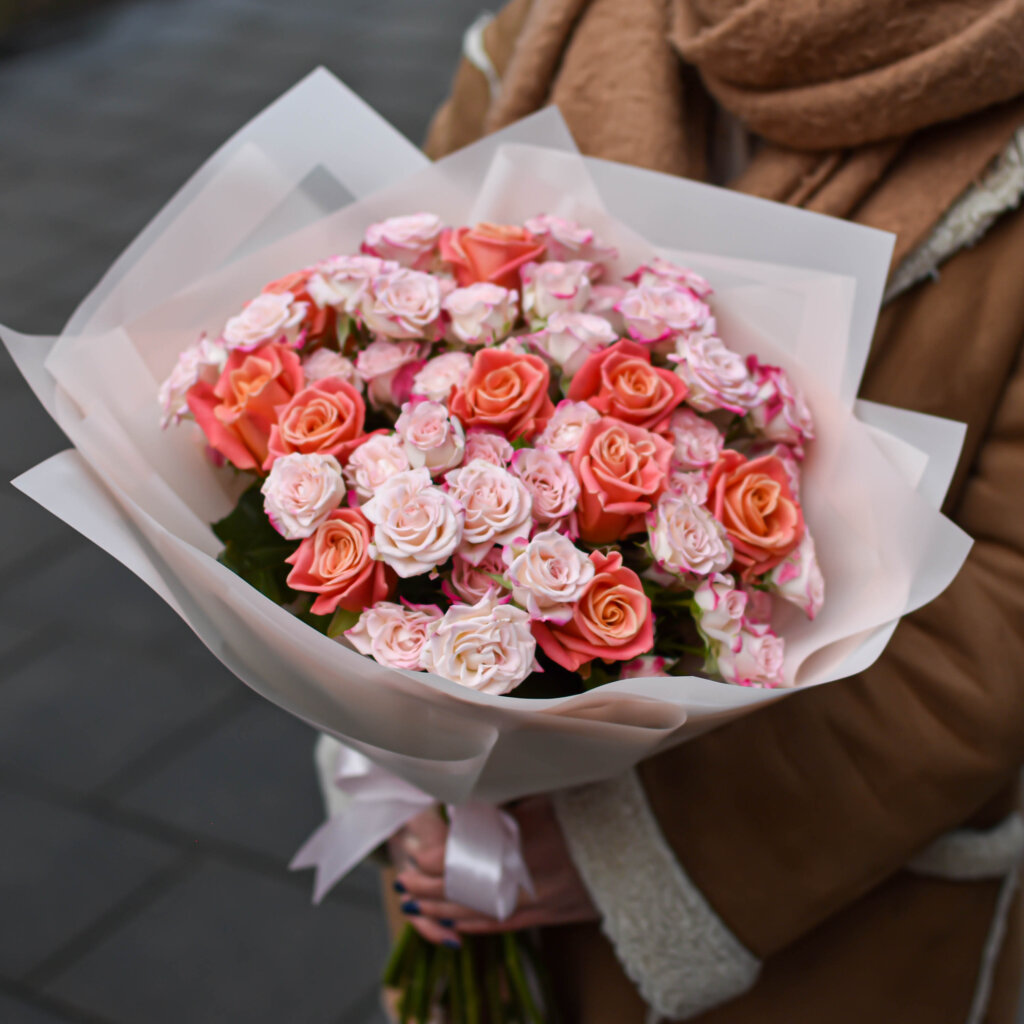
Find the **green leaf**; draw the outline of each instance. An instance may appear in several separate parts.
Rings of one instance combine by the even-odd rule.
[[[515,450],[531,447],[531,443],[522,434],[511,442],[511,447]]]
[[[339,607],[334,614],[334,615],[326,629],[326,634],[332,638],[336,638],[355,625],[360,617],[360,613],[347,610]]]

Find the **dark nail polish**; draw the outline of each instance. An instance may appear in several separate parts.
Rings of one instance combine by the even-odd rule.
[[[396,879],[393,883],[393,888],[396,893],[403,894],[407,892],[406,888],[402,882]]]
[[[407,900],[401,903],[400,908],[403,913],[412,916],[420,915],[420,908],[418,904],[415,900]]]
[[[443,927],[450,929],[454,929],[455,923],[452,919],[446,918],[438,919],[438,923]]]
[[[459,941],[452,939],[446,939],[442,941],[442,945],[450,949],[454,950],[458,950],[461,948],[461,944]]]

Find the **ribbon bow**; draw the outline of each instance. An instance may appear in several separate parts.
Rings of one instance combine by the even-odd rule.
[[[294,856],[290,869],[315,868],[314,902],[319,903],[327,892],[358,863],[417,814],[437,803],[430,795],[381,768],[356,751],[341,746],[333,784],[346,796],[346,805],[318,828]],[[449,830],[445,853],[445,897],[503,921],[514,911],[520,886],[533,895],[532,881],[522,855],[518,825],[511,815],[488,803],[473,802],[448,806]]]

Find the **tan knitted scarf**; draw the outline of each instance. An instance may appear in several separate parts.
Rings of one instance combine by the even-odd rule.
[[[738,189],[897,232],[896,263],[926,237],[943,213],[1003,149],[1024,120],[1024,0],[705,0],[513,0],[486,30],[484,43],[502,82],[496,95],[487,95],[482,74],[462,67],[452,96],[433,123],[426,150],[435,157],[551,103],[558,104],[582,152],[690,177],[707,178],[714,133],[722,130],[713,100],[763,141],[749,168],[731,184]]]

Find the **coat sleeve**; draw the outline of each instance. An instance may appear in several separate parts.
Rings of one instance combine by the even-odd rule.
[[[667,1016],[686,1017],[740,993],[757,978],[757,960],[777,952],[890,876],[931,840],[973,816],[1015,777],[1024,758],[1024,367],[1021,354],[1024,314],[1018,269],[1024,262],[1024,211],[1006,216],[976,249],[964,251],[947,263],[940,281],[915,289],[886,312],[869,369],[868,394],[872,398],[968,421],[968,441],[948,511],[976,540],[968,561],[944,595],[903,621],[881,659],[863,675],[799,693],[641,764],[637,784],[622,780],[559,797],[558,808],[569,843],[624,967],[650,1004]],[[638,840],[648,861],[662,867],[636,876]],[[679,984],[681,951],[695,980]],[[633,927],[638,914],[651,937],[646,943]],[[617,819],[629,805],[632,825]]]

